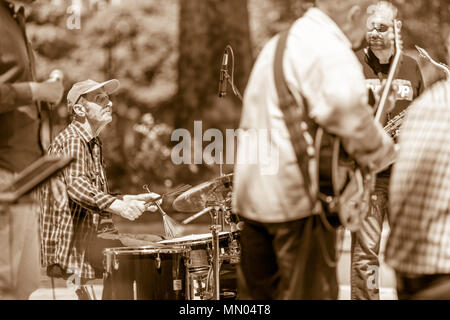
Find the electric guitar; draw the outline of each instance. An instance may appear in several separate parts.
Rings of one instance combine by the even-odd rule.
[[[332,227],[337,227],[342,226],[353,232],[359,229],[368,212],[371,194],[375,183],[376,176],[376,172],[370,172],[362,168],[346,153],[341,144],[340,138],[329,134],[319,127],[316,132],[316,150],[318,167],[319,195],[327,220]],[[381,118],[386,113],[386,105],[392,90],[392,84],[396,74],[401,57],[400,21],[394,19],[394,39],[395,53],[383,91],[378,102],[376,110],[375,121],[380,122]]]
[[[426,59],[430,62],[437,67],[441,69],[446,73],[447,79],[450,79],[450,71],[449,67],[445,64],[440,62],[437,62],[433,59],[431,57],[426,50],[416,45],[415,47],[419,52],[420,56]]]

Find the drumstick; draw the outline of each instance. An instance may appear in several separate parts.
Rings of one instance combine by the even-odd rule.
[[[156,205],[162,216],[163,220],[165,233],[166,237],[173,238],[177,236],[178,236],[181,231],[181,225],[176,221],[167,215],[167,214],[162,208],[158,201],[154,202],[156,200],[153,200],[154,205]],[[148,185],[144,185],[143,188],[149,192],[147,193],[151,193],[151,192]]]
[[[206,213],[210,212],[213,208],[214,207],[208,207],[204,209],[190,217],[182,221],[182,224],[185,225],[196,219]]]
[[[175,189],[148,201],[145,204],[145,206],[148,206],[154,204],[158,201],[163,199],[165,197],[170,196],[177,193],[181,193],[191,188],[192,186],[188,184],[184,184],[177,186]]]

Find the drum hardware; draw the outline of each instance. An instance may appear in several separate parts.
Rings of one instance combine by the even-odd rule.
[[[118,270],[119,268],[119,262],[117,254],[117,252],[115,252],[113,256],[114,262],[114,270]]]
[[[216,207],[209,207],[204,209],[200,213],[195,215],[197,217],[204,214],[208,212],[211,214],[212,221],[212,225],[210,227],[212,238],[212,265],[214,289],[213,296],[214,300],[220,300],[220,267],[221,255],[219,241],[219,232],[224,229],[224,224],[223,213],[221,209]],[[207,283],[206,288],[209,288],[209,275],[207,278],[208,282]],[[187,219],[188,223],[194,219]],[[193,250],[191,253],[195,252],[197,250]],[[186,220],[182,223],[186,224]]]
[[[220,248],[220,240],[226,226],[230,225],[233,231],[237,230],[235,223],[232,221],[231,206],[231,198],[233,174],[223,175],[221,167],[221,176],[196,186],[185,191],[178,196],[174,201],[172,205],[175,210],[189,213],[194,212],[194,215],[184,220],[181,224],[185,225],[205,214],[209,212],[211,220],[210,229],[211,249],[207,245],[205,249],[199,250],[195,248],[196,244],[195,242],[184,241],[185,247],[190,247],[191,250],[187,252],[188,256],[185,261],[187,269],[187,284],[189,287],[187,294],[188,299],[209,299],[220,300],[220,272],[223,261],[229,261],[234,264],[239,261],[239,245],[236,239],[230,236],[226,248]],[[159,243],[168,244],[173,243],[183,238],[160,241]]]
[[[155,260],[157,269],[159,270],[161,267],[161,260],[159,252],[158,251],[157,256]]]
[[[180,194],[173,202],[173,208],[179,212],[192,213],[196,213],[208,207],[214,207],[229,204],[231,200],[232,184],[233,174],[227,174],[195,186]]]
[[[188,300],[207,300],[211,299],[210,287],[208,278],[210,277],[210,270],[209,266],[207,267],[198,267],[189,269],[187,280],[188,286],[187,285],[188,292],[187,294]]]
[[[190,217],[186,219],[181,222],[184,226],[185,225],[189,223],[203,215],[210,212],[210,211],[214,209],[213,207],[208,207],[204,209]]]
[[[220,298],[220,280],[219,276],[220,272],[220,266],[219,237],[218,233],[222,230],[222,226],[215,224],[217,225],[212,225],[210,228],[212,234],[213,254],[213,261],[212,266],[213,270],[214,288],[214,292],[213,299],[215,300],[219,300]]]
[[[185,258],[186,272],[186,299],[191,300],[209,300],[224,296],[231,298],[230,292],[224,293],[222,286],[217,286],[214,276],[214,255],[212,236],[214,236],[210,233],[189,235],[178,238],[162,240],[158,243],[171,246],[176,245],[187,249]],[[219,245],[217,247],[219,250],[218,259],[216,268],[220,271],[219,276],[219,285],[223,281],[222,274],[227,271],[222,270],[224,263],[229,263],[230,266],[239,262],[239,245],[236,233],[231,233],[226,231],[218,232]],[[216,292],[219,291],[220,295]]]
[[[133,300],[138,300],[137,289],[137,283],[135,279],[133,282]]]

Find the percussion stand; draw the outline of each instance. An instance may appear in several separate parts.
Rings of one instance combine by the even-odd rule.
[[[214,285],[213,300],[220,300],[220,257],[219,236],[219,232],[223,230],[223,222],[221,222],[221,212],[220,208],[216,207],[211,212],[212,220],[212,224],[210,228],[212,236],[212,240],[213,262],[212,261],[213,273]]]

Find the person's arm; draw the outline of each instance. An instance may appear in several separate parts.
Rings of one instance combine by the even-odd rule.
[[[0,84],[0,113],[8,112],[13,110],[17,107],[31,104],[35,101],[42,101],[52,103],[59,103],[62,97],[64,89],[62,84],[57,81],[48,81],[46,82],[27,82],[8,84]]]
[[[31,88],[28,83],[16,83],[14,84],[0,84],[0,112],[7,112],[12,110],[18,106],[30,104],[33,102],[33,98]]]
[[[335,59],[323,60],[320,64],[316,65],[321,81],[316,83],[321,83],[323,94],[318,98],[318,103],[314,105],[310,113],[311,117],[327,131],[342,138],[342,143],[347,152],[362,166],[376,170],[395,157],[396,152],[392,141],[387,135],[380,124],[374,121],[372,109],[368,105],[367,91],[363,75],[358,67],[356,58],[350,60],[346,58],[339,59],[338,55]]]
[[[5,20],[0,21],[0,56],[0,113],[10,112],[16,108],[22,106],[31,105],[33,102],[38,101],[53,103],[58,103],[61,99],[64,92],[63,84],[59,81],[52,81],[36,82],[31,80],[31,78],[24,78],[29,72],[30,59],[24,58],[27,53],[25,49],[26,44],[21,45],[17,45],[24,41],[22,33],[15,28],[11,28],[11,23]],[[34,69],[33,64],[30,68]],[[18,80],[19,79],[27,79],[25,80]]]
[[[46,81],[44,82],[27,82],[8,84],[0,84],[0,113],[8,112],[20,106],[28,105],[36,101],[52,103],[56,104],[60,102],[64,91],[64,87],[60,81]]]
[[[145,210],[145,202],[138,199],[124,199],[124,200],[102,191],[95,187],[89,178],[87,165],[90,163],[86,157],[85,147],[80,138],[71,138],[66,143],[63,149],[64,155],[73,157],[74,161],[65,169],[65,173],[67,186],[67,192],[70,199],[83,207],[95,212],[99,212],[106,211],[123,217],[130,220],[134,220],[140,216]]]

